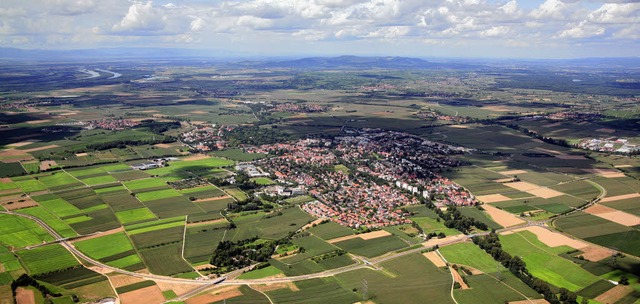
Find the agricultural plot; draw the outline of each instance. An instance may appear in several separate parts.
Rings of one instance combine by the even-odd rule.
[[[212,155],[219,157],[226,158],[231,160],[243,162],[252,161],[264,158],[268,155],[264,154],[258,153],[246,153],[239,149],[226,149],[224,150],[219,150],[211,152]]]
[[[336,303],[353,303],[358,301],[358,296],[352,291],[342,288],[336,279],[332,278],[324,278],[322,279],[313,279],[294,283],[299,290],[295,291],[285,288],[266,292],[272,300],[278,303]]]
[[[327,240],[345,236],[353,234],[353,230],[349,228],[336,223],[332,221],[327,221],[327,222],[319,224],[314,227],[309,228],[307,231],[313,234],[322,239]]]
[[[10,251],[4,246],[0,246],[0,264],[3,268],[5,273],[9,274],[11,276],[9,273],[14,272],[17,274],[19,273],[15,271],[19,271],[23,269],[21,264],[17,257]]]
[[[155,200],[159,200],[168,198],[177,197],[182,197],[182,195],[177,191],[173,189],[163,189],[165,190],[160,190],[152,191],[148,192],[136,193],[136,196],[142,203]]]
[[[118,183],[119,184],[107,185],[101,185],[93,187],[91,188],[95,191],[94,192],[100,195],[100,194],[104,194],[112,192],[118,192],[123,191],[128,192],[124,186]]]
[[[359,238],[355,238],[335,243],[334,245],[346,251],[367,257],[373,257],[381,255],[385,253],[407,247],[408,245],[398,237],[394,236],[387,236],[366,240]]]
[[[63,247],[57,244],[52,244],[28,250],[20,250],[17,254],[20,259],[25,266],[30,275],[34,275],[47,273],[80,265],[78,261]],[[43,257],[48,257],[45,259],[41,258]]]
[[[303,248],[304,253],[299,253],[293,256],[282,259],[283,262],[289,264],[298,262],[302,260],[326,253],[328,253],[337,250],[338,248],[326,242],[315,236],[307,236],[293,239],[292,242],[300,248]]]
[[[488,254],[481,249],[476,244],[466,242],[442,247],[439,250],[448,262],[458,264],[469,266],[485,273],[493,274],[502,272],[507,270],[500,263],[496,261]]]
[[[81,178],[80,180],[84,183],[90,186],[105,184],[108,184],[117,182],[117,181],[114,177],[104,174],[106,175],[94,176],[86,178]]]
[[[258,177],[260,178],[256,178],[250,179],[258,185],[263,186],[273,185],[277,183],[276,182],[269,178],[265,177]]]
[[[20,163],[8,163],[0,162],[0,178],[15,176],[19,176],[24,174],[26,173],[23,167]]]
[[[207,225],[205,226],[199,226],[187,229],[187,232],[185,238],[185,248],[184,255],[187,260],[192,263],[198,263],[210,260],[213,252],[226,233],[226,225],[221,227],[220,225]]]
[[[461,303],[476,303],[481,304],[506,303],[514,301],[527,301],[523,294],[530,299],[540,299],[541,295],[538,294],[533,290],[527,286],[509,272],[506,272],[500,275],[500,280],[488,275],[483,275],[464,276],[470,289],[458,289],[454,290],[454,297]]]
[[[558,253],[565,252],[572,250],[570,247],[563,246],[559,247],[549,247],[539,241],[535,235],[529,232],[524,231],[507,235],[501,235],[500,240],[504,250],[513,255],[521,256],[526,265],[530,273],[536,277],[558,287],[564,288],[575,292],[584,288],[596,282],[600,279],[572,262],[559,256]]]
[[[307,195],[304,195],[300,196],[294,197],[286,199],[284,201],[290,204],[301,204],[313,201],[315,201],[315,198],[312,197]]]
[[[122,182],[131,192],[143,192],[147,189],[170,189],[166,182],[161,179],[155,178],[146,178],[142,179],[139,179]]]
[[[434,265],[421,254],[417,253],[382,263],[382,267],[394,275],[393,277],[368,269],[352,271],[336,275],[335,277],[342,282],[342,286],[349,290],[356,289],[357,296],[362,300],[362,280],[366,279],[368,286],[368,297],[379,303],[424,303],[425,295],[429,296],[429,301],[433,303],[453,303],[450,294],[452,281],[450,271],[440,269]]]
[[[122,190],[113,191],[100,194],[99,193],[99,197],[106,203],[116,212],[133,209],[143,208],[145,206],[133,196],[126,190],[122,189]]]
[[[160,229],[140,233],[132,234],[130,233],[129,235],[135,246],[139,250],[146,248],[154,247],[167,244],[176,244],[182,242],[183,232],[183,226]]]
[[[43,207],[39,206],[35,207],[26,208],[18,210],[19,214],[20,213],[31,215],[36,217],[40,219],[57,232],[63,237],[72,237],[78,235],[75,231],[65,223],[58,217],[52,214]]]
[[[182,259],[181,254],[182,244],[172,244],[148,249],[140,250],[139,252],[144,262],[151,273],[162,275],[173,275],[193,271],[193,268]]]
[[[169,163],[169,166],[155,169],[147,170],[147,173],[164,177],[170,177],[178,179],[193,177],[194,175],[201,176],[217,172],[215,169],[228,166],[233,165],[234,161],[218,158],[205,158],[205,159],[186,161],[188,160],[173,161]]]
[[[48,188],[38,180],[32,178],[31,176],[19,179],[15,178],[12,180],[14,181],[16,186],[26,193],[35,192],[45,190]]]
[[[80,209],[85,209],[93,207],[104,204],[104,203],[96,193],[90,188],[81,188],[77,189],[69,190],[58,192],[56,194],[75,206]]]
[[[434,233],[438,234],[443,233],[447,236],[457,235],[461,233],[457,230],[452,228],[448,228],[444,225],[443,221],[438,221],[440,220],[430,217],[419,216],[417,217],[411,217],[411,220],[417,224],[421,227],[425,233]]]
[[[0,243],[6,246],[10,246],[18,248],[39,244],[52,241],[53,239],[44,229],[34,222],[28,219],[14,215],[0,214]]]
[[[632,198],[630,199],[626,199],[607,202],[601,204],[618,210],[619,210],[627,212],[633,214],[637,216],[640,216],[640,199],[636,198]]]
[[[253,215],[246,217],[234,218],[233,220],[238,227],[234,231],[230,231],[225,239],[235,241],[250,238],[254,236],[258,236],[262,238],[271,239],[278,239],[284,237],[289,233],[297,230],[314,219],[314,218],[307,213],[296,207],[283,209],[280,216],[278,210],[267,216],[260,214]]]
[[[74,230],[80,234],[88,234],[101,231],[105,231],[120,227],[120,223],[119,222],[109,207],[95,211],[89,212],[86,215],[92,219],[84,220],[73,223],[67,222]]]
[[[488,229],[498,229],[503,228],[503,227],[488,217],[484,212],[477,208],[473,207],[464,207],[456,209],[459,210],[461,214],[468,217],[473,218],[485,224],[490,228]]]
[[[550,186],[549,188],[577,197],[584,200],[590,200],[596,197],[600,194],[600,190],[590,183],[585,181],[573,181],[568,183],[560,185]]]
[[[107,278],[95,272],[84,267],[75,267],[73,268],[67,269],[39,276],[38,279],[47,283],[54,284],[66,289],[72,289],[96,283],[106,281]]]
[[[110,175],[119,181],[123,182],[128,181],[148,178],[151,176],[143,171],[137,170],[129,170],[127,171],[123,171],[110,173]]]
[[[234,197],[237,201],[242,202],[247,201],[248,199],[248,197],[245,192],[236,187],[224,187],[223,190],[230,195]]]
[[[133,209],[116,212],[115,215],[118,219],[123,225],[132,223],[154,219],[157,219],[155,215],[147,208],[136,208],[138,209]]]
[[[183,196],[179,195],[180,196],[171,197],[148,201],[145,202],[145,204],[154,214],[160,218],[169,218],[177,216],[193,214],[199,213],[203,213],[204,211],[196,205]],[[174,192],[176,190],[170,189]]]
[[[134,249],[127,236],[122,232],[112,234],[100,237],[75,242],[73,245],[78,249],[90,257],[100,260],[126,252],[132,252]]]
[[[636,193],[640,192],[637,190],[640,189],[640,185],[637,181],[627,177],[621,178],[595,178],[591,180],[596,183],[602,187],[606,190],[606,197],[611,197],[630,194]]]
[[[220,213],[220,211],[225,210],[230,203],[234,203],[236,201],[230,197],[221,197],[218,199],[207,199],[199,201],[195,201],[194,204],[206,212],[211,213]],[[223,217],[220,214],[219,217]]]
[[[274,276],[281,274],[282,274],[282,271],[277,268],[273,266],[267,266],[267,267],[255,270],[250,271],[242,274],[237,278],[240,279],[259,279]]]
[[[35,175],[39,178],[37,179],[48,188],[53,190],[57,190],[64,189],[72,187],[83,186],[80,182],[70,175],[65,172],[59,171],[45,174]]]
[[[227,195],[223,191],[212,185],[201,187],[180,190],[181,194],[187,197],[193,197],[197,199],[203,199],[219,197]]]
[[[52,212],[59,217],[67,217],[77,215],[83,212],[75,206],[53,194],[47,194],[45,195],[31,197],[36,201],[43,207]]]

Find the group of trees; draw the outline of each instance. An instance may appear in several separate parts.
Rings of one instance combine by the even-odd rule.
[[[23,274],[11,283],[11,287],[12,293],[15,299],[17,287],[24,287],[31,286],[35,288],[40,291],[42,295],[45,299],[49,297],[59,297],[63,294],[53,292],[45,286],[40,284],[37,280],[33,278],[26,274]],[[72,297],[74,302],[78,302],[79,300],[77,296],[73,295]]]
[[[558,294],[554,292],[549,284],[537,278],[530,274],[526,267],[526,263],[518,256],[512,256],[507,252],[503,250],[497,234],[493,232],[485,236],[477,236],[472,238],[473,242],[492,256],[495,260],[499,262],[522,281],[530,287],[544,296],[545,300],[552,304],[578,304],[576,294],[564,288],[560,288]],[[584,298],[582,304],[588,304],[588,299]]]
[[[467,234],[475,227],[481,230],[487,230],[488,226],[484,223],[473,218],[466,216],[462,215],[458,209],[454,206],[449,206],[446,212],[444,212],[438,208],[435,207],[430,201],[425,204],[431,209],[441,218],[445,221],[444,224],[447,228],[453,228],[466,234]]]
[[[251,145],[256,145],[271,144],[281,142],[285,142],[289,140],[290,136],[284,133],[267,128],[262,128],[255,126],[250,127],[240,127],[225,133],[224,135],[228,141],[230,146],[238,146],[242,144]]]
[[[275,250],[280,241],[256,241],[259,239],[255,237],[253,238],[234,242],[225,240],[225,241],[220,242],[214,252],[210,261],[211,264],[217,266],[216,271],[220,273],[245,267],[250,265],[255,262],[264,262],[268,261]]]

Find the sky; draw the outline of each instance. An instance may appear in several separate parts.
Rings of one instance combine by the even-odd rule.
[[[210,0],[0,0],[0,47],[31,49],[160,48],[180,48],[204,50],[216,56],[331,56],[338,55],[497,58],[570,58],[593,57],[640,57],[640,0],[581,1],[577,0],[271,0],[240,0],[232,1]]]

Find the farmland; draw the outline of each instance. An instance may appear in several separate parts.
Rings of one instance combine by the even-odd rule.
[[[613,282],[630,279],[618,304],[637,302],[640,237],[634,216],[640,216],[638,157],[617,152],[591,151],[575,144],[595,134],[620,147],[624,141],[639,145],[637,103],[637,72],[618,64],[615,74],[600,63],[590,66],[564,61],[551,64],[470,61],[459,64],[431,62],[432,66],[394,68],[400,58],[381,59],[341,57],[288,62],[186,60],[182,61],[144,59],[134,63],[123,57],[112,61],[7,63],[0,79],[0,209],[38,218],[78,250],[97,262],[121,269],[120,273],[76,258],[39,225],[28,218],[0,213],[0,302],[14,300],[4,295],[12,281],[25,272],[64,295],[51,303],[72,303],[74,293],[82,303],[117,295],[123,303],[135,303],[146,292],[154,303],[176,298],[197,287],[198,281],[226,275],[220,265],[210,265],[214,252],[237,264],[259,266],[212,289],[178,302],[281,303],[501,303],[542,297],[464,235],[497,230],[503,251],[522,259],[531,275],[551,285],[556,294],[561,287],[592,300],[606,298]],[[80,70],[118,70],[119,78],[104,74],[90,79]],[[432,258],[438,252],[457,269],[456,274]],[[169,283],[147,274],[186,279],[186,284]],[[251,280],[276,276],[281,283],[251,284]],[[457,288],[451,277],[457,275],[471,288]],[[444,214],[451,204],[458,205],[456,219]],[[287,277],[319,273],[321,277],[303,280]],[[555,235],[564,245],[551,244],[544,236]],[[563,88],[547,79],[567,84]],[[430,249],[441,241],[437,252]],[[581,211],[574,210],[598,201]],[[136,278],[123,271],[137,272]]]

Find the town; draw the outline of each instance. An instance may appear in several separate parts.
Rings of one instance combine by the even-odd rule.
[[[272,154],[276,157],[256,161],[255,164],[274,174],[278,182],[306,191],[318,200],[301,207],[307,212],[317,217],[330,219],[342,225],[357,228],[365,226],[370,228],[410,223],[405,213],[399,208],[406,205],[417,204],[424,200],[432,199],[437,206],[453,205],[468,206],[477,204],[475,198],[466,190],[444,177],[439,175],[434,171],[460,165],[459,161],[450,158],[446,155],[465,153],[466,149],[432,142],[402,132],[386,131],[378,129],[363,129],[361,130],[347,130],[347,134],[333,139],[304,139],[289,143],[280,143],[247,148],[247,152]]]

